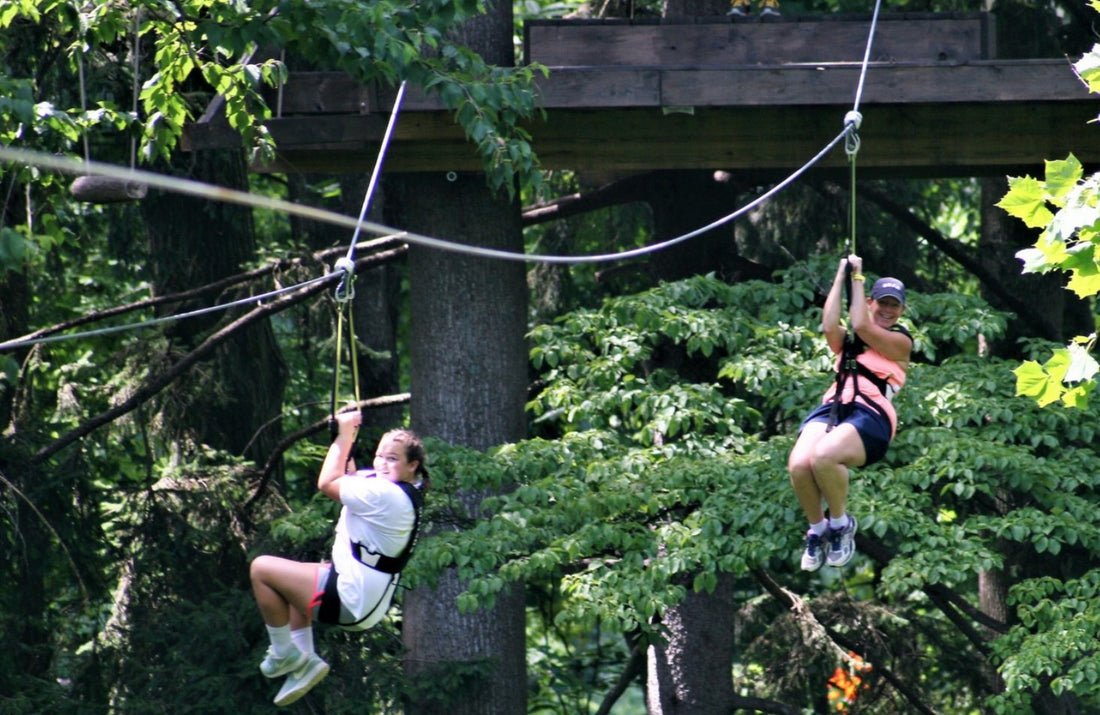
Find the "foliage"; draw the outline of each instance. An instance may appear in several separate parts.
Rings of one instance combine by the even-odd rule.
[[[411,586],[454,566],[469,586],[459,605],[466,613],[488,603],[515,578],[528,582],[530,703],[549,712],[584,712],[616,681],[635,645],[663,636],[660,616],[690,593],[718,593],[725,576],[736,575],[739,625],[744,629],[734,669],[740,694],[802,704],[823,700],[835,657],[808,644],[798,622],[762,590],[752,571],[763,567],[857,644],[855,651],[870,664],[852,712],[911,712],[888,678],[904,681],[939,712],[1030,712],[1038,695],[1061,695],[1083,712],[1100,708],[1095,682],[1097,518],[1094,407],[1084,404],[1072,412],[1013,398],[1004,362],[976,357],[979,340],[1002,332],[1007,317],[959,291],[912,296],[907,314],[920,358],[898,400],[903,426],[884,464],[854,473],[852,502],[868,544],[883,548],[884,561],[863,552],[850,571],[807,577],[794,568],[803,526],[786,482],[784,463],[798,421],[830,379],[812,276],[831,274],[829,256],[764,282],[732,287],[705,276],[598,303],[599,287],[586,291],[584,308],[531,331],[533,438],[486,454],[430,443],[437,490],[428,504],[439,534],[423,541],[406,577]],[[298,447],[268,489],[279,489],[245,525],[240,507],[252,496],[256,475],[231,456],[201,451],[183,464],[157,432],[156,404],[89,437],[45,469],[23,470],[24,453],[108,406],[159,367],[131,342],[108,337],[41,350],[7,373],[20,390],[19,413],[0,445],[0,471],[26,488],[23,496],[2,488],[5,581],[19,584],[0,599],[4,634],[0,705],[3,712],[162,712],[186,705],[195,712],[268,711],[271,689],[254,671],[265,643],[246,580],[248,556],[266,552],[313,559],[324,553],[334,507],[311,489],[318,447]],[[41,325],[143,297],[149,290],[133,207],[79,207],[67,201],[60,180],[15,167],[3,176],[24,186],[33,217],[4,227],[0,259],[33,279],[33,324]],[[139,120],[128,113],[127,27],[116,3],[87,9],[108,23],[83,40],[94,108],[75,111],[74,30],[61,41],[31,32],[0,32],[0,45],[37,38],[27,51],[58,60],[56,76],[35,85],[15,61],[0,79],[0,138],[73,154],[88,127],[97,155],[120,161]],[[369,634],[318,633],[334,672],[309,706],[331,712],[400,712],[400,608]],[[192,113],[202,107],[214,81],[230,92],[240,75],[277,80],[278,64],[240,65],[248,40],[299,32],[256,19],[240,33],[206,20],[245,11],[223,2],[172,29],[180,37],[201,32],[227,53],[197,57],[209,67],[202,81],[168,77]],[[303,425],[327,355],[304,336],[312,316],[279,316],[276,333],[295,379],[286,396],[285,427]],[[978,604],[978,576],[1002,570],[1010,585],[1007,631],[971,638],[972,620],[940,601],[945,588],[966,604]],[[577,222],[592,240],[628,246],[646,238],[635,222],[596,218]],[[489,518],[477,521],[456,505],[456,494],[517,483],[515,490],[483,503]],[[316,47],[336,62],[340,17],[331,16]],[[478,677],[486,663],[447,673],[444,690]],[[44,2],[0,5],[0,24],[8,23]],[[42,618],[19,619],[18,600],[40,599]],[[71,22],[69,14],[50,12],[18,30]],[[948,227],[970,221],[957,210],[930,208]],[[297,248],[282,234],[268,236],[277,257]],[[172,111],[166,83],[148,100]],[[143,336],[145,347],[169,353],[170,341]],[[403,39],[384,36],[382,53],[397,52]],[[170,131],[173,119],[159,118],[153,131]],[[409,68],[395,55],[392,78]],[[231,101],[248,104],[248,84]]]
[[[804,271],[783,272],[777,284],[728,285],[703,275],[573,313],[531,332],[533,364],[540,368],[543,387],[529,405],[544,436],[482,455],[444,450],[445,488],[492,489],[506,473],[520,482],[512,492],[488,499],[481,506],[494,516],[424,542],[414,565],[418,580],[453,565],[469,586],[458,602],[463,611],[487,605],[510,581],[521,579],[556,596],[543,628],[569,634],[582,625],[650,640],[662,638],[661,615],[691,592],[709,593],[724,573],[751,580],[753,569],[765,568],[810,591],[830,587],[793,571],[803,529],[784,469],[791,431],[827,384],[831,360],[815,328],[820,314]],[[934,707],[988,701],[990,707],[1018,707],[1049,687],[1091,704],[1100,694],[1091,678],[1089,640],[1096,615],[1080,608],[1092,585],[1090,563],[1100,549],[1092,441],[1100,431],[1100,415],[1087,407],[1070,413],[1040,409],[1014,398],[1004,362],[976,356],[977,335],[1003,329],[1005,317],[972,297],[911,294],[916,339],[935,361],[916,364],[897,400],[903,426],[883,465],[857,472],[851,497],[865,533],[887,554],[881,562],[862,555],[849,581],[863,583],[864,598],[836,618],[878,623],[861,637],[861,656],[874,668],[859,699],[896,698],[875,674],[884,668],[907,680]],[[1007,575],[1018,617],[987,655],[980,637],[969,641],[930,595],[943,588],[974,600],[977,575],[996,570]],[[742,688],[759,697],[778,696],[780,677],[770,662],[738,661]],[[979,670],[1000,666],[1006,690],[986,691]],[[759,638],[798,638],[797,630],[783,634],[774,626],[759,625]],[[935,689],[917,684],[935,668]],[[779,643],[780,652],[806,647]],[[959,655],[934,664],[948,650]],[[929,647],[939,656],[912,653]],[[916,629],[901,636],[901,623]]]
[[[1081,163],[1071,153],[1065,160],[1047,161],[1043,180],[1028,176],[1009,178],[1009,190],[997,205],[1032,228],[1042,229],[1033,247],[1019,251],[1017,257],[1023,262],[1023,273],[1043,273],[1058,270],[1071,274],[1066,286],[1080,297],[1093,297],[1100,291],[1100,259],[1096,251],[1100,238],[1100,173],[1085,176]],[[1058,401],[1070,407],[1086,407],[1100,366],[1090,353],[1096,342],[1096,332],[1088,336],[1077,336],[1064,348],[1056,349],[1046,362],[1028,361],[1017,368],[1017,394],[1030,396],[1043,406]],[[1091,92],[1100,91],[1100,44],[1095,46],[1073,65],[1075,70]],[[1092,8],[1100,11],[1100,4],[1092,1]]]
[[[120,59],[131,59],[137,37],[153,45],[140,57],[141,76],[132,76],[134,92],[139,83],[141,108],[137,115],[122,109],[117,101],[98,99],[94,110],[66,109],[31,77],[4,71],[0,80],[6,98],[0,106],[0,135],[24,144],[40,133],[57,135],[49,144],[72,147],[83,133],[120,129],[141,134],[141,154],[146,161],[168,156],[180,139],[185,123],[196,120],[216,94],[224,100],[226,121],[260,157],[271,157],[275,145],[263,122],[273,114],[261,88],[282,86],[288,75],[282,59],[262,59],[256,48],[279,48],[318,67],[343,70],[365,83],[399,84],[403,81],[437,94],[475,145],[492,188],[512,193],[519,184],[538,183],[538,163],[521,122],[534,116],[533,80],[538,67],[493,67],[451,38],[453,29],[484,11],[475,0],[429,2],[329,0],[305,2],[215,3],[204,0],[189,0],[166,7],[159,2],[82,4],[57,0],[21,0],[0,11],[0,34],[42,35],[48,51],[62,56],[72,79],[87,53],[90,71],[113,72]]]

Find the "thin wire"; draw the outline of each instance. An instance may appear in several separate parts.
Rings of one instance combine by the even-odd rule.
[[[139,104],[139,86],[141,39],[140,35],[141,9],[139,6],[134,13],[134,33],[132,78],[132,111],[134,120],[138,120]],[[130,169],[136,168],[137,139],[131,131],[130,155],[131,159]]]
[[[400,84],[376,160],[364,198],[358,218],[359,222],[356,226],[346,256],[348,262],[353,262],[355,246],[358,241],[362,224],[366,216],[380,173],[385,154],[389,145],[406,89],[407,82],[403,80]]]
[[[881,4],[881,0],[876,0],[864,55],[854,103],[853,106],[853,111],[858,111],[862,98],[863,90],[870,59],[871,50]]]
[[[183,313],[170,315],[144,321],[74,333],[21,340],[14,340],[0,343],[0,351],[9,350],[32,345],[59,342],[73,339],[103,335],[152,326],[199,316],[240,306],[252,304],[331,279],[342,274],[336,271],[301,283],[256,296],[252,296],[225,304],[221,304]]]
[[[77,58],[82,118],[83,121],[87,121],[87,108],[84,67],[82,56],[83,53],[78,53]],[[88,136],[87,135],[88,131],[86,127],[82,130],[82,135],[85,163],[90,162],[90,153]]]

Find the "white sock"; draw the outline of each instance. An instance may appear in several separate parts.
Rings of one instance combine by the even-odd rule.
[[[842,514],[838,517],[830,517],[828,521],[830,529],[837,530],[845,528],[850,523],[846,514]]]
[[[293,647],[293,643],[291,639],[291,631],[289,623],[280,627],[268,625],[266,626],[274,653],[276,657],[281,657],[287,655]]]
[[[290,636],[293,643],[299,650],[310,655],[314,652],[313,631],[311,625],[303,628],[290,631]]]
[[[810,524],[810,528],[813,533],[818,536],[823,536],[826,532],[828,528],[829,524],[827,520],[823,518],[822,520],[816,523]]]

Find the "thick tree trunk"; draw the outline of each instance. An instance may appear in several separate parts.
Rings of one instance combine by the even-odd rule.
[[[737,205],[738,183],[716,180],[714,172],[693,170],[654,172],[647,184],[646,197],[653,211],[655,239],[661,241],[684,235],[731,213]],[[655,280],[672,281],[713,272],[727,282],[755,279],[769,279],[770,271],[740,256],[734,237],[734,224],[730,222],[693,238],[667,248],[649,262],[650,271]]]
[[[647,655],[647,682],[646,691],[647,713],[651,715],[723,715],[734,711],[735,700],[730,669],[734,654],[736,606],[732,597],[734,576],[722,575],[713,594],[692,593],[678,606],[666,612],[662,623],[668,630],[667,644],[650,646]]]
[[[169,425],[179,436],[178,444],[207,444],[263,462],[279,436],[277,421],[281,408],[287,371],[267,322],[246,329],[219,352],[212,363],[194,373],[190,384],[175,393],[168,419]],[[255,257],[254,226],[250,209],[152,190],[141,204],[150,248],[154,286],[157,294],[167,294],[195,287],[240,272],[245,262]],[[239,189],[247,187],[246,169],[240,152],[195,152],[184,172],[189,178]],[[182,349],[191,348],[223,315],[216,313],[170,324],[165,334]],[[176,313],[205,306],[183,305],[172,308]],[[226,296],[227,301],[241,296]]]
[[[524,263],[476,258],[412,246],[409,256],[411,302],[412,424],[418,432],[479,450],[525,437],[524,406],[527,382],[526,329],[527,299]],[[408,649],[406,672],[428,686],[409,703],[409,714],[446,712],[453,715],[522,715],[526,710],[524,595],[521,584],[500,594],[493,608],[460,615],[455,600],[464,587],[453,574],[441,580],[436,589],[420,588],[406,594],[403,638]],[[400,217],[394,225],[458,242],[523,252],[520,204],[490,195],[483,175],[410,175],[395,181]],[[463,26],[460,39],[491,64],[513,66],[511,2],[494,2],[488,12]],[[441,694],[443,680],[430,674],[460,671],[473,665],[479,675],[461,691]],[[481,494],[459,494],[455,508],[466,508],[474,518]],[[433,691],[444,698],[445,708],[433,697]]]
[[[473,257],[413,246],[409,258],[411,296],[412,424],[420,434],[479,449],[525,437],[524,401],[527,382],[527,363],[524,337],[527,305],[524,264]],[[454,681],[443,674],[459,672],[468,674],[462,688],[444,693],[441,686],[428,688],[410,704],[409,713],[446,712],[455,715],[519,715],[526,712],[524,597],[522,585],[500,595],[494,607],[463,615],[457,611],[456,598],[465,586],[451,573],[435,589],[419,588],[406,594],[403,638],[408,649],[406,670],[417,682],[441,684]],[[482,175],[459,175],[451,182],[444,174],[405,176],[392,183],[391,196],[400,212],[395,225],[459,242],[520,252],[522,247],[519,204],[489,195]],[[459,494],[456,506],[473,518],[482,518],[476,507],[484,494]]]

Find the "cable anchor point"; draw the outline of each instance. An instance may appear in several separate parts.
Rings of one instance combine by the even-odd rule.
[[[341,271],[343,275],[335,291],[335,297],[338,302],[344,302],[352,300],[355,294],[354,290],[355,264],[350,258],[342,257],[335,262],[334,267],[334,271]]]
[[[844,122],[847,132],[845,138],[845,151],[849,158],[853,159],[858,152],[860,147],[860,139],[858,132],[862,122],[862,116],[860,112],[852,110],[845,115]]]

